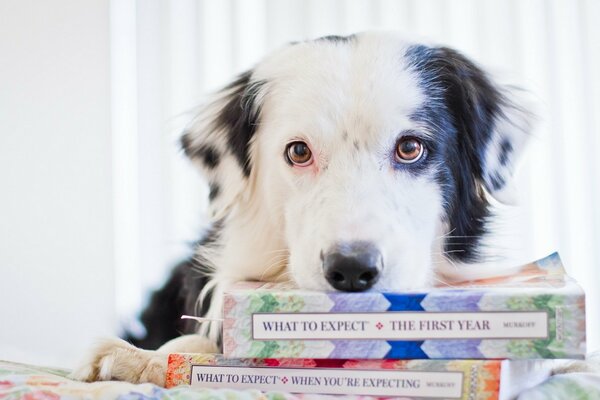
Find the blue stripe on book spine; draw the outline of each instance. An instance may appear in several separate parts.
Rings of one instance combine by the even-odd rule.
[[[405,294],[383,293],[384,297],[389,301],[390,305],[387,311],[425,311],[421,304],[422,300],[428,295],[419,293],[409,294]]]
[[[422,349],[421,347],[424,341],[387,341],[391,348],[385,356],[384,359],[428,359],[429,357]]]

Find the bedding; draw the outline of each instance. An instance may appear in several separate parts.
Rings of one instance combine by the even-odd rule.
[[[160,400],[284,400],[328,398],[333,399],[340,399],[332,396],[298,396],[290,394],[275,392],[265,393],[255,390],[236,391],[232,390],[193,389],[186,386],[180,386],[169,389],[162,388],[152,384],[132,384],[118,381],[88,383],[73,381],[66,377],[70,371],[63,369],[34,366],[4,361],[0,361],[0,400],[58,400],[81,399]],[[353,400],[367,400],[368,398],[355,396]]]
[[[320,398],[339,399],[339,397],[309,395],[301,396],[277,392],[262,393],[255,390],[238,391],[230,390],[193,389],[185,386],[180,386],[169,389],[165,389],[151,384],[133,384],[122,382],[102,382],[86,383],[73,381],[67,378],[69,370],[28,365],[4,361],[0,361],[0,400],[60,400],[75,399],[164,400],[168,399],[179,400],[221,400],[287,400],[300,399],[304,400]],[[585,373],[573,373],[554,376],[542,384],[521,394],[519,400],[567,399],[580,400],[600,400],[600,375]],[[355,400],[367,400],[367,397],[351,397]]]

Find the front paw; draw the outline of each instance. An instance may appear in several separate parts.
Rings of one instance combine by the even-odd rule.
[[[86,382],[115,380],[135,383],[152,383],[164,387],[168,358],[167,354],[140,349],[120,339],[107,339],[98,343],[79,366],[68,377],[72,379]]]

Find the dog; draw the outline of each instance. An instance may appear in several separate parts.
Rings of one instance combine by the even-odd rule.
[[[484,244],[493,221],[492,202],[510,203],[513,172],[530,134],[533,119],[516,88],[499,84],[475,63],[451,48],[407,42],[392,32],[367,32],[348,36],[331,36],[291,44],[274,52],[215,95],[185,131],[180,141],[185,155],[204,172],[209,184],[212,228],[198,244],[193,259],[176,266],[167,284],[155,294],[141,318],[148,331],[146,338],[127,341],[112,339],[100,343],[70,376],[83,381],[110,380],[163,384],[168,352],[219,352],[219,323],[180,322],[181,314],[199,315],[212,321],[220,319],[225,287],[240,280],[288,281],[304,289],[349,291],[414,289],[478,274],[478,268],[494,250]]]

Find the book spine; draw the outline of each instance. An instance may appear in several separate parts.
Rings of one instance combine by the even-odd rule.
[[[396,362],[378,361],[349,361],[337,360],[333,363],[327,363],[322,360],[297,359],[293,360],[263,360],[225,359],[220,356],[191,354],[170,354],[169,359],[166,386],[189,385],[196,387],[216,389],[255,389],[263,391],[279,391],[298,394],[345,395],[355,395],[387,398],[391,396],[402,396],[408,398],[431,399],[485,399],[492,400],[498,398],[501,361],[494,360],[484,361],[461,360],[451,361],[432,361],[428,360]]]
[[[236,294],[226,294],[223,330],[223,349],[226,357],[239,358],[252,357],[265,358],[286,357],[290,358],[373,359],[444,359],[461,358],[478,359],[501,358],[519,359],[554,358],[583,358],[585,354],[585,309],[583,292],[574,285],[561,291],[539,291],[532,293],[477,291],[437,292],[418,294],[391,295],[383,293],[370,293],[349,295],[341,293],[307,293],[263,292]]]

